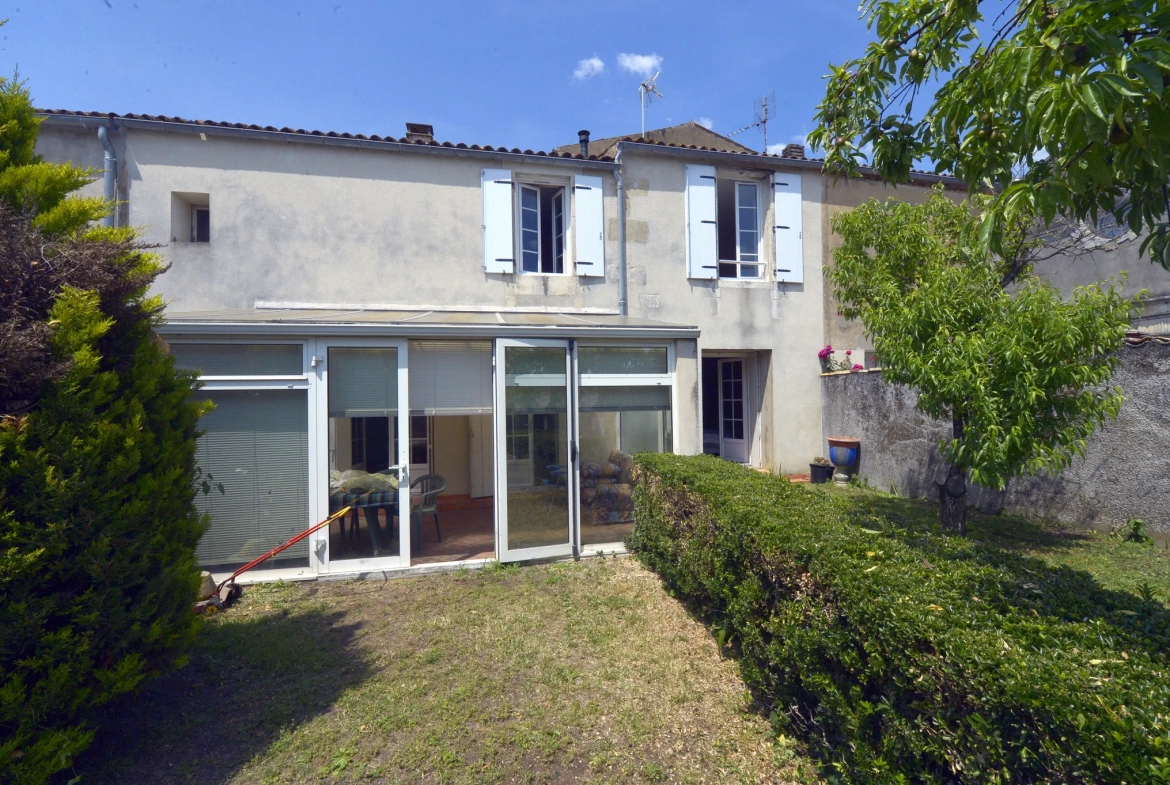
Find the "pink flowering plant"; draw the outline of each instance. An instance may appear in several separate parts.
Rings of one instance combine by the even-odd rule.
[[[836,352],[831,345],[827,345],[818,352],[818,357],[821,361],[824,372],[829,373],[834,372],[851,370],[851,351],[845,351],[845,359],[839,361],[836,357]]]

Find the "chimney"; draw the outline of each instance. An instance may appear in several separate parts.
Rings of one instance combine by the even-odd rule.
[[[581,156],[588,159],[589,153],[588,148],[590,140],[590,132],[587,130],[580,130],[578,133],[580,145]]]
[[[802,160],[806,159],[806,157],[804,145],[796,143],[791,143],[784,146],[781,157],[786,158],[800,159]]]
[[[434,140],[433,126],[429,124],[424,124],[407,122],[406,127],[407,131],[406,138],[408,142],[421,142],[428,143]]]

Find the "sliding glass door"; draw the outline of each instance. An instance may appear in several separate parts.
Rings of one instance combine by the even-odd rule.
[[[410,543],[410,453],[414,443],[407,403],[407,346],[405,341],[334,341],[318,339],[312,363],[318,378],[318,394],[317,443],[327,448],[318,450],[318,481],[326,484],[317,495],[317,521],[349,506],[351,511],[318,534],[313,548],[323,572],[353,572],[409,565]]]
[[[497,339],[495,426],[496,430],[498,553],[502,561],[564,556],[573,554],[576,510],[576,443],[570,346],[568,341]]]

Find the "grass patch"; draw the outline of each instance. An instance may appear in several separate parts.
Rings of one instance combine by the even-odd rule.
[[[791,741],[777,738],[747,697],[734,662],[721,658],[709,632],[665,593],[658,578],[629,558],[523,567],[512,566],[385,582],[321,583],[249,587],[238,606],[205,624],[187,667],[155,683],[147,693],[114,708],[90,754],[77,765],[84,782],[152,783],[449,782],[670,782],[693,783],[789,782],[813,780],[812,768]]]
[[[1165,605],[1170,605],[1170,542],[1149,540],[1142,542],[1127,541],[1121,532],[1112,534],[1091,530],[1074,528],[1055,522],[1035,522],[1014,516],[982,514],[971,510],[968,519],[968,538],[1000,551],[1037,559],[1053,567],[1064,566],[1089,573],[1103,588],[1141,595],[1144,587],[1152,591],[1155,599]],[[825,486],[832,495],[859,511],[863,510],[894,520],[902,519],[924,529],[937,528],[938,505],[924,500],[899,497],[877,491],[849,487]]]

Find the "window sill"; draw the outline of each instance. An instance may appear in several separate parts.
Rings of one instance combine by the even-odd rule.
[[[770,288],[773,282],[766,279],[719,278],[718,281],[720,287],[726,286],[730,288]]]

